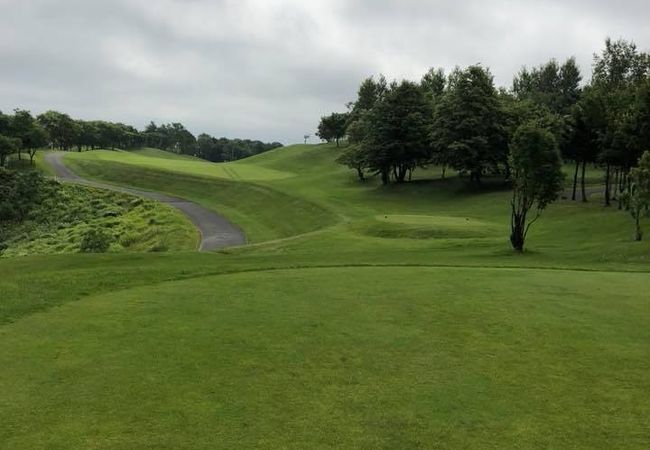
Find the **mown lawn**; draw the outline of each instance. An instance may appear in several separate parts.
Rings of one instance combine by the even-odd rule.
[[[284,270],[233,274],[164,283],[91,297],[2,327],[0,384],[4,386],[1,439],[10,448],[256,448],[434,448],[644,448],[650,438],[646,424],[650,413],[647,347],[650,342],[650,311],[647,299],[637,294],[650,288],[647,274],[599,273],[513,269],[413,268],[382,267]]]

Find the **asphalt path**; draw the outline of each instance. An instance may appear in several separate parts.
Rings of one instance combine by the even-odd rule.
[[[225,217],[198,204],[184,199],[157,192],[141,190],[108,184],[85,179],[76,174],[65,165],[63,161],[64,152],[50,152],[45,155],[45,159],[53,169],[58,180],[78,184],[125,193],[157,201],[173,207],[185,214],[200,232],[201,236],[199,251],[211,251],[246,244],[245,234],[237,227],[228,221]]]

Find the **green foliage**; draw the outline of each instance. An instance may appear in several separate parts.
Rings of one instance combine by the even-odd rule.
[[[569,58],[562,66],[554,59],[545,64],[531,70],[524,67],[515,78],[513,82],[513,91],[519,100],[528,99],[537,104],[544,105],[551,111],[558,114],[565,115],[569,113],[572,106],[578,101],[581,91],[580,85],[582,77],[575,58]]]
[[[438,99],[443,95],[447,81],[445,74],[444,69],[440,68],[436,69],[431,68],[421,79],[420,85],[428,101],[434,106]]]
[[[344,137],[346,133],[346,129],[348,124],[349,116],[347,113],[332,113],[331,115],[322,117],[318,127],[317,135],[323,140],[330,142],[334,141],[338,147],[340,139]]]
[[[100,229],[89,229],[83,236],[80,245],[80,251],[84,253],[105,253],[110,247],[112,240],[111,236],[102,230]]]
[[[381,174],[382,182],[387,185],[392,177],[398,183],[404,182],[408,174],[412,173],[415,168],[426,163],[430,157],[427,141],[428,137],[428,120],[430,113],[429,104],[418,84],[403,80],[400,84],[392,83],[388,90],[368,114],[368,119],[367,135],[360,145],[365,156],[367,166],[370,170]]]
[[[24,220],[29,215],[30,211],[39,205],[44,197],[48,196],[55,188],[55,183],[46,181],[39,172],[32,170],[22,172],[10,171],[0,168],[0,223]]]
[[[519,251],[523,251],[526,237],[531,226],[540,216],[542,211],[552,202],[556,200],[564,188],[561,160],[556,140],[551,133],[535,124],[531,123],[520,126],[515,135],[511,144],[509,158],[513,188],[513,193],[511,203],[511,234],[510,238],[513,248]],[[536,216],[530,220],[529,213],[534,206]]]
[[[22,144],[20,140],[16,138],[13,138],[2,135],[0,135],[0,169],[4,167],[9,156],[14,153],[18,151]]]
[[[360,181],[365,181],[365,176],[364,172],[367,162],[367,157],[362,147],[357,145],[351,145],[346,148],[336,160],[336,162],[346,166],[357,171],[357,175]],[[357,121],[352,125],[355,127],[361,126],[361,122]]]
[[[72,185],[62,185],[52,182],[46,182],[40,190],[38,202],[34,203],[21,221],[17,219],[10,222],[3,222],[1,227],[4,231],[4,246],[3,257],[32,255],[37,254],[54,254],[78,252],[85,234],[89,230],[99,230],[110,236],[111,245],[108,252],[142,252],[153,251],[164,240],[169,251],[194,250],[197,244],[198,236],[195,228],[185,217],[169,206],[127,195],[104,190]],[[23,201],[12,203],[12,211]],[[154,221],[153,227],[149,222]],[[21,197],[26,198],[24,192]]]
[[[505,118],[497,92],[494,87],[493,78],[489,71],[479,66],[472,66],[464,70],[458,70],[450,76],[448,89],[439,101],[435,110],[432,127],[431,141],[433,150],[433,160],[438,164],[469,172],[472,180],[478,181],[486,171],[498,171],[506,162],[507,135]]]
[[[635,222],[635,240],[641,241],[643,237],[643,233],[641,225],[641,217],[646,213],[650,207],[650,151],[646,151],[640,159],[637,167],[633,168],[630,173],[630,179],[631,183],[627,198],[627,202],[630,212]]]
[[[242,159],[281,147],[283,145],[280,142],[266,143],[259,141],[244,140],[240,139],[215,138],[207,134],[203,133],[198,136],[195,155],[203,159],[214,162],[231,161]]]

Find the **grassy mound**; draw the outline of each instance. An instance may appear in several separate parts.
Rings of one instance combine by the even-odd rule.
[[[128,195],[75,185],[57,185],[41,206],[31,212],[30,217],[24,222],[5,225],[3,250],[0,255],[4,257],[38,254],[78,253],[84,236],[90,230],[101,230],[109,236],[110,244],[109,252],[124,252],[169,251],[192,250],[196,248],[198,236],[192,224],[184,217],[170,207]]]
[[[195,158],[172,154],[172,153],[148,149],[143,151],[121,151],[99,150],[81,153],[72,153],[67,156],[66,160],[82,159],[86,161],[94,161],[101,164],[116,162],[121,164],[153,169],[171,171],[183,174],[202,176],[230,180],[254,181],[280,179],[295,175],[294,174],[243,163],[239,164],[217,164]]]
[[[188,175],[185,171],[173,172],[150,167],[97,160],[93,158],[66,157],[66,163],[76,172],[86,177],[124,185],[163,192],[189,199],[223,214],[243,229],[249,242],[258,242],[288,237],[316,230],[334,224],[338,218],[325,208],[299,197],[284,193],[263,185],[229,181],[198,175]],[[209,165],[213,163],[198,163]]]
[[[379,238],[400,239],[463,239],[493,237],[498,231],[498,227],[490,223],[474,219],[443,216],[401,215],[392,215],[388,216],[377,216],[373,219],[356,224],[353,229],[362,234]]]

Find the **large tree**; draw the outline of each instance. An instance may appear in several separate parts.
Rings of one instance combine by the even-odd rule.
[[[490,72],[481,66],[472,66],[464,70],[458,70],[452,73],[448,81],[449,87],[436,106],[432,127],[431,140],[434,160],[440,164],[452,167],[457,170],[469,172],[471,180],[479,182],[483,173],[489,170],[496,171],[507,163],[507,136],[503,111]]]
[[[570,58],[561,65],[554,59],[538,67],[531,69],[523,68],[513,80],[513,91],[519,99],[528,99],[548,107],[552,112],[563,115],[568,114],[571,108],[579,98],[581,90],[580,84],[582,77],[575,58]]]
[[[333,113],[329,115],[322,117],[318,127],[317,135],[322,139],[328,142],[335,141],[338,148],[340,139],[345,136],[348,124],[349,116],[347,113]]]
[[[511,231],[510,240],[514,249],[520,252],[524,250],[525,239],[532,224],[536,222],[547,205],[556,200],[563,189],[563,178],[561,158],[556,140],[551,132],[532,123],[522,125],[517,131],[511,144],[509,157],[512,174],[513,192],[511,202]],[[535,212],[532,220],[530,216],[532,208]]]
[[[399,83],[392,83],[389,89],[368,114],[368,134],[361,144],[366,156],[367,165],[370,170],[381,174],[382,184],[388,184],[391,179],[399,183],[403,183],[417,166],[425,164],[430,159],[430,154],[427,144],[429,111],[429,105],[419,85],[409,81],[403,81]]]
[[[46,129],[55,146],[59,147],[62,150],[69,150],[76,142],[81,130],[78,123],[73,120],[69,115],[55,111],[50,110],[42,114],[37,117],[38,122]]]

